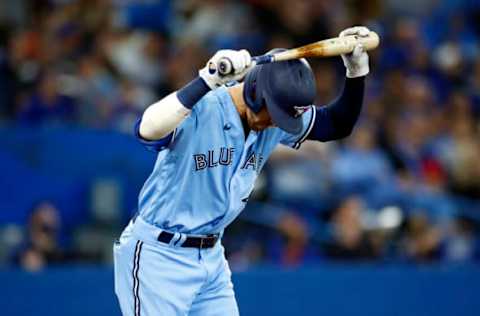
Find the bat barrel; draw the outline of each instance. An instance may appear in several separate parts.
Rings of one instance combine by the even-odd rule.
[[[332,38],[307,45],[294,49],[279,53],[275,58],[276,61],[285,60],[296,58],[309,57],[328,57],[351,53],[358,44],[362,44],[365,50],[369,51],[379,46],[379,37],[375,32],[371,32],[368,36],[363,37],[355,35],[351,35],[343,37]]]

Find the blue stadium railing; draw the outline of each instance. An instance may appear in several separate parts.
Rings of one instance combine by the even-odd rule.
[[[449,316],[453,315],[476,316],[480,310],[480,301],[477,296],[480,291],[480,268],[475,266],[379,266],[324,265],[319,267],[286,270],[274,267],[267,267],[235,273],[233,279],[241,316],[287,315],[384,316],[388,315],[397,316]],[[1,316],[24,316],[37,315],[60,316],[91,316],[120,315],[113,289],[113,269],[109,267],[88,267],[53,268],[39,273],[29,273],[18,270],[0,270],[0,277],[3,285],[0,289]]]

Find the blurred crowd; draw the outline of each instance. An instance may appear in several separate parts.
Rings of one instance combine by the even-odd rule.
[[[480,260],[480,165],[476,162],[480,154],[479,119],[480,109],[480,2],[472,0],[389,0],[385,1],[283,0],[252,0],[238,1],[216,0],[20,0],[0,2],[0,123],[46,127],[65,124],[130,133],[134,122],[148,105],[191,80],[209,57],[220,48],[247,49],[255,56],[275,47],[294,47],[337,35],[343,28],[364,24],[381,35],[381,48],[370,53],[371,73],[368,77],[363,113],[352,135],[344,141],[332,143],[305,143],[299,151],[282,148],[275,153],[259,179],[251,204],[237,222],[227,230],[225,241],[233,268],[238,269],[267,262],[293,265],[332,260],[426,262],[446,261],[471,262]],[[34,270],[47,262],[103,259],[98,253],[82,253],[77,249],[62,252],[51,239],[40,237],[55,232],[55,206],[46,203],[33,212],[22,245],[13,257],[15,262]],[[327,105],[340,92],[345,72],[340,58],[309,60],[316,75],[317,105]]]

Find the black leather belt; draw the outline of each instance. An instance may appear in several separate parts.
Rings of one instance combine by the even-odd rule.
[[[209,235],[202,237],[190,236],[186,238],[186,240],[182,243],[181,247],[192,248],[197,248],[201,249],[206,248],[210,248],[214,247],[219,238],[219,235]],[[162,231],[159,235],[157,239],[161,242],[166,243],[170,243],[172,239],[175,235],[172,233]]]

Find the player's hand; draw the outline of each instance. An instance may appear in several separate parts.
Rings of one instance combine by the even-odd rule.
[[[241,50],[237,51],[233,50],[220,50],[207,62],[206,66],[199,71],[200,76],[212,90],[230,81],[239,81],[243,79],[248,72],[254,65],[252,62],[250,54],[247,50]],[[225,75],[221,75],[218,70],[218,61],[223,58],[231,60],[232,70],[231,74]]]
[[[347,70],[346,75],[350,78],[354,78],[358,77],[365,76],[369,73],[369,58],[362,44],[358,44],[354,49],[352,53],[341,55],[345,66]],[[355,35],[362,37],[366,37],[371,32],[368,28],[361,26],[357,26],[355,27],[347,28],[340,33],[339,36],[340,37]]]

